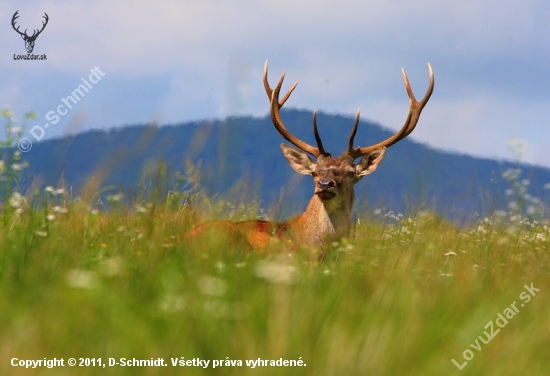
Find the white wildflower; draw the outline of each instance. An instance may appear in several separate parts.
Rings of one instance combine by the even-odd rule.
[[[507,145],[508,144],[515,156],[519,158],[521,155],[525,154],[528,150],[528,144],[526,140],[517,138],[515,139],[506,140]]]
[[[136,211],[136,212],[141,213],[146,213],[147,211],[147,210],[144,206],[137,204],[135,205],[134,206],[134,207]]]
[[[98,282],[96,274],[93,272],[79,269],[75,269],[68,272],[66,277],[68,283],[71,287],[92,289],[97,286]]]
[[[160,301],[159,308],[163,311],[170,313],[181,311],[185,308],[186,302],[184,296],[171,295],[167,295]]]
[[[11,197],[10,196],[9,202],[12,207],[17,208],[21,207],[22,204],[24,200],[24,198],[20,193],[16,192],[14,192]]]
[[[227,283],[222,279],[210,276],[202,276],[199,281],[199,289],[203,294],[213,296],[223,296],[227,289]]]
[[[256,275],[269,281],[270,282],[280,284],[291,284],[295,283],[297,275],[296,267],[286,262],[285,263],[281,257],[278,261],[267,260],[259,262],[256,268]]]
[[[120,274],[123,268],[123,263],[121,258],[116,257],[114,258],[108,259],[100,263],[100,269],[102,273],[103,274],[110,277]]]
[[[108,195],[106,197],[107,201],[114,202],[119,202],[123,200],[124,196],[124,194],[120,193],[116,193],[118,194]]]
[[[63,214],[68,212],[68,208],[57,206],[56,206],[52,208],[52,211],[59,213],[62,213]]]

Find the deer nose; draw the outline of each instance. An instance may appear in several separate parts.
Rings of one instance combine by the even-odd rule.
[[[334,187],[335,186],[335,182],[333,180],[329,179],[319,179],[317,183],[317,187],[323,190],[327,190]]]

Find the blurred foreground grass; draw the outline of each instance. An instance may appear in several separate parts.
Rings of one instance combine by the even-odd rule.
[[[467,227],[455,227],[429,212],[418,212],[408,217],[388,211],[357,221],[351,239],[331,244],[323,264],[310,249],[288,252],[275,245],[266,253],[244,255],[215,240],[198,248],[185,239],[185,232],[203,220],[221,214],[237,219],[266,216],[253,201],[236,206],[204,195],[197,185],[198,170],[191,165],[172,191],[155,184],[148,194],[105,190],[90,197],[74,198],[66,190],[49,187],[20,195],[18,185],[25,162],[13,146],[24,130],[12,126],[12,114],[4,110],[8,138],[2,145],[0,171],[0,375],[410,375],[547,375],[550,371],[550,231],[539,200],[527,195],[516,170],[507,175],[515,202],[510,212],[495,212],[493,216],[472,221]],[[80,358],[107,365],[110,359],[164,359],[165,367],[79,366]],[[27,369],[10,365],[14,360],[64,359],[64,367]],[[247,366],[246,361],[282,359],[304,362],[303,367]],[[200,359],[210,361],[208,368],[172,366],[172,361]],[[68,367],[68,358],[75,358],[78,366]]]
[[[59,202],[65,192],[50,189],[50,199],[42,199],[42,207],[8,214],[0,231],[0,375],[188,374],[260,375],[436,375],[447,374],[484,375],[546,375],[550,369],[549,260],[550,235],[548,226],[525,220],[513,223],[491,217],[465,229],[453,226],[426,211],[407,218],[391,213],[357,223],[353,239],[332,244],[329,255],[321,265],[305,249],[291,253],[275,248],[268,254],[238,256],[224,245],[196,250],[183,239],[184,232],[194,224],[193,214],[185,208],[175,209],[168,205],[131,210],[122,206],[103,213],[71,201]],[[134,358],[139,359],[164,358],[168,367],[69,367],[26,369],[10,366],[11,359],[73,358]],[[515,301],[518,311],[489,343],[475,342],[487,330],[483,327],[498,318]],[[302,359],[306,367],[246,367],[245,359]],[[170,358],[211,360],[209,368],[172,367]],[[539,290],[525,306],[519,296],[531,282]],[[241,360],[244,365],[212,367],[213,360]],[[451,359],[462,365],[468,348],[474,356],[460,372]]]

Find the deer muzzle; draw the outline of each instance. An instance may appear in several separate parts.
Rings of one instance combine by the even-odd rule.
[[[320,199],[325,200],[329,200],[335,197],[336,195],[336,188],[335,190],[336,185],[335,181],[331,179],[319,179],[316,184],[315,194],[316,193]]]

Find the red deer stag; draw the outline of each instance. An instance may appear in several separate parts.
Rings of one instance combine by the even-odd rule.
[[[347,150],[337,157],[332,157],[324,148],[317,129],[316,112],[313,112],[313,131],[317,148],[297,138],[288,131],[281,118],[280,110],[297,85],[297,81],[282,99],[278,99],[285,75],[285,71],[273,90],[269,85],[267,60],[264,69],[263,83],[270,102],[270,112],[273,123],[278,132],[298,149],[281,143],[282,151],[289,164],[296,172],[312,176],[314,183],[314,195],[310,200],[305,212],[285,222],[278,223],[256,220],[239,222],[221,221],[208,222],[198,226],[190,232],[192,238],[207,236],[221,236],[223,243],[237,241],[244,245],[246,249],[257,249],[266,246],[274,239],[289,239],[300,245],[311,247],[321,247],[328,241],[348,236],[351,228],[351,212],[354,201],[354,185],[367,175],[375,171],[386,152],[386,148],[405,138],[414,130],[422,110],[428,101],[434,89],[434,75],[429,62],[429,87],[422,101],[416,101],[406,74],[402,69],[406,89],[410,100],[410,109],[404,125],[399,131],[386,140],[368,147],[353,147],[354,139],[360,119],[360,112],[358,111],[350,136]],[[308,154],[316,158],[316,162],[311,159]],[[361,157],[358,163],[353,162]]]

